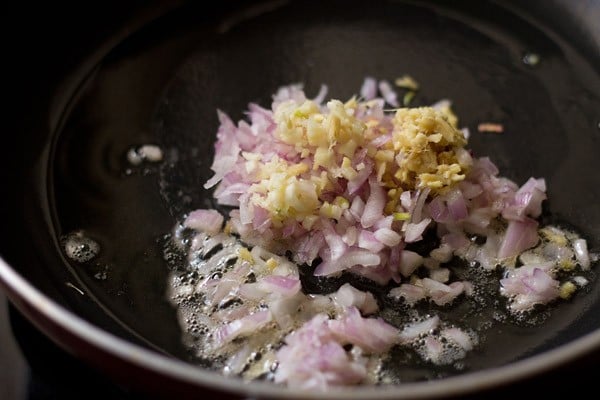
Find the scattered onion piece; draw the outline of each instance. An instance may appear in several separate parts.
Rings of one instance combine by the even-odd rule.
[[[502,124],[496,123],[487,122],[485,123],[480,123],[477,128],[479,132],[494,133],[500,133],[504,132],[504,127]]]

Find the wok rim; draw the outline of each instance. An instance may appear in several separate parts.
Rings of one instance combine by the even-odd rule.
[[[242,396],[277,398],[292,398],[333,399],[337,398],[356,399],[370,398],[387,399],[410,399],[437,398],[455,395],[465,395],[519,381],[547,371],[581,357],[591,350],[600,349],[600,328],[594,331],[551,350],[497,367],[476,371],[442,379],[377,387],[357,387],[337,389],[327,392],[305,391],[291,391],[287,388],[264,382],[244,382],[238,379],[233,379],[174,358],[170,358],[120,338],[88,322],[57,303],[27,281],[2,258],[0,258],[0,284],[4,289],[10,301],[33,322],[35,326],[64,348],[76,352],[77,350],[61,343],[52,331],[45,326],[43,319],[60,329],[64,330],[103,354],[124,362],[141,372],[148,370],[173,381],[201,388],[211,389]],[[37,317],[26,309],[28,305],[39,313]]]

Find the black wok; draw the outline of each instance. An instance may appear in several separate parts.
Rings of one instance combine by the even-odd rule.
[[[587,238],[592,251],[600,250],[600,80],[600,3],[593,1],[557,1],[351,2],[222,2],[209,6],[156,1],[153,5],[109,4],[38,10],[14,10],[15,20],[21,21],[11,51],[10,99],[15,109],[6,115],[8,124],[1,170],[3,179],[0,282],[16,307],[58,344],[124,383],[149,393],[192,396],[215,392],[248,397],[399,398],[438,397],[474,393],[585,360],[586,368],[598,367],[600,340],[600,280],[594,279],[578,296],[556,308],[541,326],[517,326],[500,323],[488,332],[485,343],[467,361],[468,369],[459,374],[422,370],[408,383],[392,387],[355,389],[327,394],[302,394],[264,383],[248,384],[190,365],[195,361],[183,345],[175,311],[165,298],[168,271],[163,254],[164,237],[183,214],[194,208],[210,206],[210,194],[200,188],[209,176],[217,107],[240,119],[248,101],[266,104],[279,85],[304,81],[307,93],[315,93],[321,83],[328,83],[332,97],[351,97],[367,74],[389,79],[408,72],[422,83],[416,104],[429,104],[443,97],[451,98],[463,125],[474,127],[479,121],[502,121],[508,133],[501,135],[475,135],[469,143],[476,153],[491,155],[503,174],[520,183],[532,175],[545,177],[550,190],[544,219],[571,227]],[[67,261],[61,246],[62,235],[82,229],[102,246],[98,258],[83,264]],[[154,142],[166,149],[166,160],[162,165],[131,169],[124,156],[129,147]],[[534,66],[521,61],[529,53],[539,54],[541,62]]]

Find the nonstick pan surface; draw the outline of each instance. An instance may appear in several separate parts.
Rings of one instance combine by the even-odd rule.
[[[600,250],[600,86],[597,30],[585,28],[585,19],[572,31],[556,24],[556,15],[536,8],[522,10],[503,2],[377,2],[367,5],[349,1],[225,3],[209,7],[197,5],[163,6],[147,13],[85,57],[60,86],[48,108],[48,120],[14,140],[25,156],[8,155],[4,161],[15,189],[3,202],[4,226],[2,256],[12,268],[2,264],[2,280],[13,300],[51,336],[73,351],[98,362],[97,353],[105,353],[105,361],[116,357],[149,375],[167,379],[173,387],[198,387],[275,397],[300,395],[266,384],[245,384],[208,373],[185,346],[175,311],[166,299],[169,264],[165,259],[166,236],[185,213],[197,208],[213,206],[210,193],[201,187],[210,176],[217,107],[239,120],[249,101],[269,105],[271,95],[281,85],[302,81],[308,94],[315,94],[322,83],[328,84],[331,96],[344,99],[356,93],[365,75],[390,80],[409,73],[422,84],[413,105],[428,105],[442,98],[451,98],[462,125],[474,131],[480,121],[496,121],[506,126],[504,135],[473,134],[469,145],[477,155],[489,155],[498,165],[502,174],[520,183],[533,176],[546,178],[549,188],[544,220],[575,229],[586,238],[592,251]],[[591,283],[575,297],[544,314],[544,323],[532,325],[491,320],[480,347],[466,359],[464,371],[451,371],[423,365],[397,368],[405,384],[390,388],[363,388],[338,394],[349,397],[407,397],[455,394],[507,382],[559,364],[600,347],[600,285],[591,273]],[[61,239],[78,230],[101,245],[98,257],[80,264],[66,259]],[[129,165],[125,156],[129,148],[147,143],[159,144],[166,154],[162,164]],[[522,61],[530,54],[540,55],[540,64],[532,65]],[[599,6],[590,1],[588,14],[598,13]]]

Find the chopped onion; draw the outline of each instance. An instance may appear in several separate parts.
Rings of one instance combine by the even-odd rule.
[[[502,294],[512,298],[511,307],[513,310],[520,311],[527,310],[536,304],[546,304],[559,296],[559,282],[555,280],[545,271],[541,268],[533,266],[516,268],[508,277],[500,281]]]
[[[417,241],[421,239],[423,233],[430,223],[432,219],[426,218],[421,221],[422,222],[416,223],[409,223],[406,225],[405,238],[405,242],[410,243]]]
[[[539,240],[537,232],[538,223],[534,220],[526,218],[523,221],[513,220],[509,222],[506,232],[499,249],[498,254],[498,258],[502,259],[515,256],[528,249],[536,245]]]
[[[323,314],[318,314],[300,328],[285,337],[285,344],[277,352],[277,357],[279,364],[274,377],[276,383],[286,383],[288,387],[302,389],[314,389],[325,390],[331,386],[349,385],[359,383],[368,376],[364,360],[353,360],[333,335],[328,326],[328,317]]]
[[[301,287],[300,280],[296,277],[287,277],[275,275],[270,275],[262,279],[258,284],[259,288],[267,292],[273,293],[277,293],[281,295],[286,297],[290,297],[294,295],[299,292]]]
[[[448,210],[451,217],[454,221],[459,221],[467,217],[468,214],[467,205],[460,189],[456,188],[447,193],[447,200]]]
[[[302,296],[298,295],[291,297],[285,297],[269,300],[268,306],[278,326],[284,331],[289,330],[295,327],[299,308],[304,300]]]
[[[423,287],[410,284],[402,284],[398,287],[394,288],[390,290],[389,295],[393,297],[399,298],[403,298],[408,304],[413,304],[423,299],[425,299],[426,295],[426,291]]]
[[[333,261],[338,260],[346,251],[347,247],[342,238],[335,230],[331,222],[327,220],[323,220],[322,222],[324,237],[330,251],[330,256]]]
[[[430,278],[434,280],[439,282],[444,283],[448,282],[450,278],[450,270],[446,268],[437,268],[439,269],[434,269],[429,272],[429,274]]]
[[[432,336],[427,336],[424,340],[424,358],[429,361],[435,364],[441,364],[442,356],[444,352],[444,346],[440,340]]]
[[[373,295],[369,292],[363,292],[346,283],[339,288],[332,296],[335,303],[343,309],[350,307],[356,307],[365,315],[371,314],[377,312],[379,308]]]
[[[426,201],[428,197],[430,192],[430,188],[426,188],[422,190],[418,190],[416,195],[416,199],[409,211],[411,215],[411,223],[419,223],[422,219],[423,208]]]
[[[473,349],[473,342],[469,335],[459,328],[454,327],[450,328],[443,329],[440,333],[441,336],[457,344],[466,351],[469,351]]]
[[[391,105],[395,107],[399,107],[399,104],[397,99],[397,95],[391,85],[388,81],[383,80],[381,81],[380,81],[378,86],[381,93],[386,102]]]
[[[303,85],[298,84],[291,85],[280,87],[275,95],[273,95],[273,99],[272,108],[274,109],[280,104],[287,101],[292,101],[298,104],[303,103],[306,99],[303,90]]]
[[[581,276],[575,276],[573,279],[573,280],[577,285],[581,287],[586,286],[589,282],[585,277]]]
[[[369,177],[373,171],[373,164],[369,161],[365,161],[362,169],[359,169],[357,174],[354,178],[349,180],[347,186],[348,193],[351,195],[355,195],[363,186],[365,182],[369,179]]]
[[[398,330],[380,318],[363,318],[355,307],[349,307],[345,315],[341,318],[337,320],[330,320],[328,326],[335,336],[344,343],[350,343],[358,346],[368,353],[383,353],[390,349],[398,340]]]
[[[527,215],[535,218],[540,216],[542,209],[541,204],[546,198],[546,185],[544,179],[538,179],[530,178],[515,194],[509,205],[502,211],[503,218],[512,219],[523,220]]]
[[[356,248],[351,248],[344,253],[340,258],[334,261],[329,257],[325,257],[322,263],[318,265],[314,272],[314,276],[323,276],[335,274],[350,268],[356,265],[367,266],[375,266],[380,264],[380,256],[371,252],[370,251]]]
[[[432,219],[436,222],[444,223],[448,221],[450,215],[447,207],[444,200],[441,196],[437,196],[428,205],[428,210],[430,215]]]
[[[231,322],[216,330],[214,334],[215,345],[219,347],[227,343],[240,336],[250,334],[263,327],[272,320],[272,316],[270,310],[264,310],[246,316],[240,319]]]
[[[587,246],[587,243],[585,239],[577,239],[573,241],[573,248],[575,252],[576,259],[581,266],[583,270],[589,270],[591,265],[590,258]]]
[[[224,219],[222,215],[217,210],[206,210],[200,209],[191,212],[185,220],[183,224],[185,227],[210,234],[217,234],[221,229]]]
[[[366,100],[368,101],[374,99],[377,95],[377,80],[371,77],[366,77],[360,90],[360,96]]]
[[[400,260],[399,271],[403,276],[408,277],[420,266],[423,264],[423,257],[417,253],[409,250],[403,250],[400,256]]]
[[[314,102],[318,104],[322,104],[326,97],[328,92],[328,86],[324,84],[322,84],[319,91],[317,95],[313,100]]]
[[[446,263],[452,259],[453,251],[453,247],[447,243],[443,242],[439,247],[435,249],[430,252],[430,256],[434,259],[442,263]],[[461,247],[460,245],[456,248]]]
[[[251,346],[247,344],[239,351],[227,360],[224,370],[226,374],[237,374],[241,373],[243,369],[246,365],[251,354],[253,350]]]
[[[365,229],[372,226],[382,217],[386,199],[386,195],[383,189],[373,177],[369,179],[370,194],[365,205],[361,218],[361,224]]]
[[[214,195],[218,200],[220,204],[232,206],[239,206],[239,199],[240,195],[247,192],[250,186],[245,183],[237,182],[227,186],[221,186],[215,191]]]
[[[368,250],[374,253],[378,253],[384,248],[385,244],[378,240],[373,232],[364,229],[359,232],[358,238],[358,247]]]
[[[406,343],[411,342],[418,338],[427,334],[438,327],[440,320],[438,316],[434,316],[423,321],[407,325],[403,329],[400,333],[399,336],[401,342]]]
[[[374,232],[374,237],[379,241],[387,246],[391,247],[396,246],[401,242],[401,236],[396,232],[390,229],[386,228],[381,228]]]
[[[464,291],[464,286],[462,282],[454,282],[448,285],[429,278],[425,278],[421,280],[423,286],[427,293],[427,295],[436,305],[442,306],[451,302]]]

